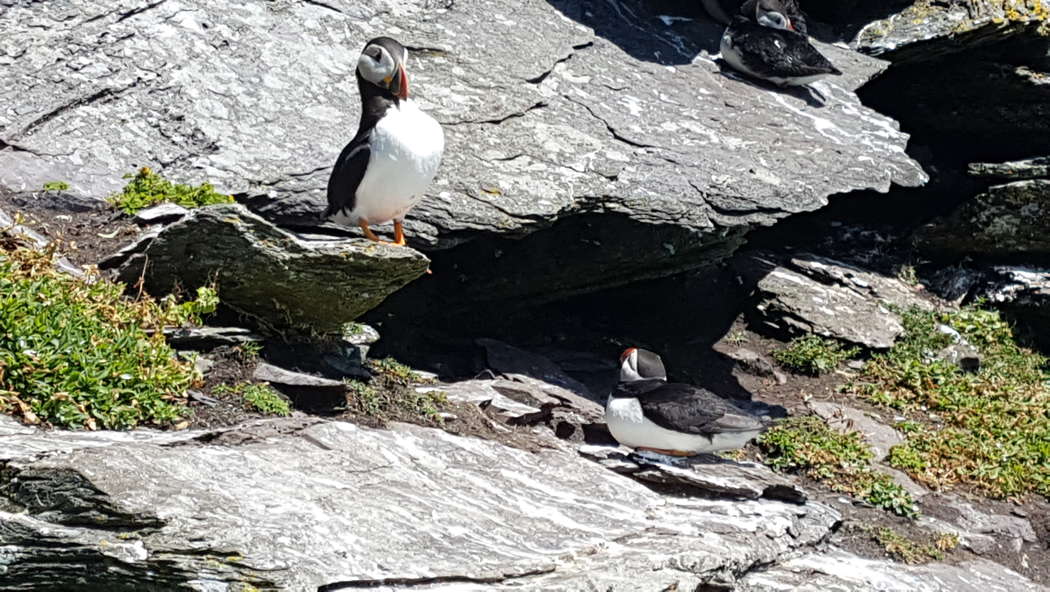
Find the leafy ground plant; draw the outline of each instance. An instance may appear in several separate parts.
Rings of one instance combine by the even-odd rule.
[[[843,362],[857,355],[860,350],[855,347],[844,347],[835,340],[811,334],[794,339],[783,348],[772,352],[774,359],[783,366],[793,372],[817,376],[831,372]]]
[[[864,527],[871,537],[892,557],[900,561],[910,564],[920,564],[944,559],[945,553],[954,550],[958,545],[958,536],[950,533],[941,533],[931,536],[927,536],[920,540],[914,540],[905,536],[890,528],[880,527]]]
[[[436,390],[426,390],[419,392],[416,387],[433,382],[424,378],[408,367],[391,358],[377,360],[369,360],[366,364],[374,377],[368,382],[354,380],[346,382],[349,389],[348,402],[349,410],[354,415],[371,418],[381,422],[393,420],[429,424],[441,424],[439,411],[446,402],[444,393]]]
[[[171,300],[160,303],[146,297],[131,302],[123,296],[123,287],[93,276],[83,280],[54,270],[54,252],[43,253],[23,248],[0,251],[0,412],[18,414],[28,423],[43,423],[61,427],[96,429],[128,429],[140,424],[169,425],[183,414],[182,396],[199,378],[192,363],[178,360],[159,329],[172,324],[187,322],[209,307],[200,303],[185,307]]]
[[[219,385],[215,387],[216,394],[225,395],[230,395],[241,398],[245,407],[268,415],[287,416],[291,414],[291,408],[289,402],[267,384],[259,383],[242,382],[234,385]]]
[[[122,192],[109,197],[109,202],[126,213],[133,214],[142,209],[165,202],[173,203],[184,207],[191,208],[209,205],[234,202],[232,196],[216,192],[213,186],[207,183],[195,186],[176,184],[165,179],[147,167],[143,167],[137,173],[125,175],[124,178],[131,179]]]
[[[69,183],[64,181],[50,181],[43,184],[43,189],[46,191],[64,191],[70,189]]]
[[[870,464],[874,456],[857,432],[839,433],[816,416],[801,416],[781,420],[759,438],[758,443],[767,456],[766,462],[774,469],[797,471],[824,483],[833,490],[846,493],[901,516],[914,517],[919,515],[914,499],[888,476],[873,469]]]
[[[865,367],[862,377],[850,386],[856,393],[910,416],[898,426],[908,439],[891,450],[889,462],[933,489],[962,484],[994,497],[1011,498],[1034,492],[1050,497],[1050,368],[1046,357],[1017,345],[1010,326],[994,311],[969,308],[958,311],[937,311],[910,310],[903,312],[904,335],[889,352],[874,356]],[[965,372],[954,364],[937,359],[933,354],[953,342],[953,336],[941,326],[949,326],[980,351],[983,360],[978,373]]]

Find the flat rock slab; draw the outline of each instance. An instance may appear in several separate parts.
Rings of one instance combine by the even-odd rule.
[[[916,307],[929,309],[932,305],[903,282],[847,263],[809,254],[799,254],[784,261],[764,253],[742,259],[737,265],[738,272],[750,282],[754,283],[757,301],[751,316],[758,326],[778,333],[797,334],[814,333],[874,349],[888,349],[903,331],[899,316],[886,306],[892,304],[901,308]]]
[[[770,569],[749,574],[733,589],[737,592],[780,592],[788,589],[797,592],[853,592],[863,590],[886,592],[1046,592],[1048,589],[999,564],[983,559],[962,562],[956,565],[936,564],[913,566],[894,562],[862,559],[839,549],[821,554],[810,554],[787,561]]]
[[[377,305],[390,294],[424,273],[429,259],[413,249],[386,245],[364,240],[305,241],[246,210],[243,206],[232,204],[200,208],[163,230],[120,265],[116,276],[129,285],[134,285],[140,277],[144,278],[146,289],[153,294],[166,294],[178,288],[191,290],[214,283],[223,304],[244,315],[262,330],[341,333],[343,326]]]
[[[1042,178],[1050,178],[1050,156],[1046,156],[1022,160],[1000,163],[972,163],[968,165],[967,170],[970,175],[983,178],[1014,180],[1020,180]]]
[[[1050,255],[1050,179],[1032,179],[990,187],[987,191],[966,201],[946,217],[922,228],[916,235],[920,247],[932,254],[956,258],[964,255],[985,256],[1010,256],[1045,257]]]
[[[892,427],[880,422],[858,409],[836,403],[824,401],[811,401],[807,404],[815,413],[827,421],[828,425],[840,432],[849,432],[854,431],[859,433],[875,454],[875,460],[882,460],[888,455],[890,448],[904,441],[903,437]]]
[[[483,260],[460,273],[497,278],[519,268],[549,296],[580,293],[697,268],[730,253],[748,229],[827,204],[828,195],[925,183],[926,174],[904,151],[908,138],[894,121],[864,107],[852,91],[884,69],[886,63],[835,46],[819,45],[846,75],[818,83],[823,102],[804,92],[783,91],[726,73],[716,53],[723,26],[689,19],[666,19],[646,0],[588,4],[558,1],[325,0],[222,5],[203,0],[165,0],[144,6],[122,0],[72,0],[60,3],[18,3],[7,7],[0,28],[0,99],[0,142],[0,186],[23,192],[57,177],[69,181],[74,190],[102,197],[120,189],[123,174],[147,163],[175,182],[212,182],[223,193],[245,195],[257,209],[285,223],[318,224],[330,167],[356,127],[360,106],[353,77],[359,51],[369,38],[391,33],[413,48],[409,64],[413,96],[444,125],[448,143],[442,167],[425,200],[408,216],[409,239],[431,250],[489,237],[517,238],[565,224],[579,240],[552,240],[518,254],[486,245]],[[591,261],[586,267],[557,265],[563,257]],[[523,288],[507,285],[508,298]]]
[[[637,453],[621,447],[599,446],[581,446],[579,453],[616,472],[630,475],[639,480],[658,484],[683,486],[704,495],[748,499],[768,498],[803,504],[808,495],[790,479],[774,472],[764,465],[746,462],[737,462],[712,455],[704,455],[682,458],[646,453]]]
[[[791,504],[768,500],[685,499],[666,497],[564,449],[530,453],[482,440],[454,436],[438,430],[404,426],[388,432],[337,422],[275,420],[217,433],[195,434],[198,439],[173,446],[169,439],[145,438],[44,456],[30,455],[10,460],[5,468],[0,513],[0,546],[5,552],[0,587],[6,590],[74,589],[86,571],[93,574],[93,585],[112,590],[148,587],[159,589],[232,590],[245,583],[261,589],[306,590],[459,583],[550,589],[551,582],[587,582],[599,588],[651,591],[695,588],[706,581],[731,581],[754,566],[771,564],[783,555],[821,541],[839,517],[823,504]],[[55,431],[47,437],[60,442],[69,434]]]
[[[1004,2],[1000,0],[973,0],[941,3],[917,0],[913,5],[898,13],[869,24],[858,33],[852,44],[859,51],[889,59],[895,62],[932,60],[949,54],[959,53],[1020,36],[1036,36],[1046,29],[1046,22],[1050,15],[1050,4],[1042,0],[1031,2]]]

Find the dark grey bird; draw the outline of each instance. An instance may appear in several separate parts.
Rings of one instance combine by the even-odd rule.
[[[360,123],[356,134],[339,155],[328,183],[328,206],[323,216],[339,224],[360,227],[367,239],[381,241],[368,226],[394,221],[395,245],[405,245],[403,221],[406,214],[421,198],[438,170],[444,150],[444,134],[438,122],[422,111],[409,97],[409,84],[406,66],[408,51],[397,41],[388,37],[380,37],[367,42],[356,67],[356,77],[362,103]]]
[[[621,356],[620,382],[607,400],[605,416],[607,425],[614,438],[624,446],[675,456],[689,456],[723,450],[740,448],[763,431],[764,425],[759,419],[742,410],[730,402],[700,387],[668,382],[662,361],[657,354],[644,349],[628,348]]]

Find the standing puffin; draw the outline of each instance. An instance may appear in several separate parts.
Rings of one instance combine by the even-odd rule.
[[[629,348],[621,356],[620,382],[608,399],[605,416],[609,430],[617,441],[629,447],[675,456],[687,456],[739,448],[761,433],[765,427],[760,421],[726,400],[702,388],[684,384],[668,383],[662,360],[657,354],[643,349]]]
[[[745,74],[771,82],[780,86],[803,86],[831,75],[840,75],[840,71],[811,45],[805,35],[795,31],[791,18],[784,14],[784,6],[780,0],[755,0],[755,20],[738,14],[727,28],[721,40],[720,47],[722,56],[731,67]]]
[[[362,103],[361,117],[357,133],[341,152],[330,177],[327,190],[328,204],[324,217],[344,226],[358,225],[369,240],[382,242],[368,226],[394,221],[395,245],[405,245],[403,222],[406,213],[419,201],[438,170],[444,149],[444,134],[438,122],[422,111],[409,97],[409,83],[406,69],[407,49],[391,37],[377,37],[365,45],[357,64],[356,76]]]

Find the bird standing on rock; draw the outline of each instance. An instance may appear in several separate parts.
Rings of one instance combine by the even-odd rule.
[[[673,456],[687,456],[739,448],[764,431],[763,423],[726,400],[700,387],[667,382],[666,371],[658,354],[643,349],[628,348],[621,356],[620,382],[608,399],[605,415],[607,425],[614,438],[625,446]]]
[[[727,28],[720,42],[720,50],[723,58],[732,68],[745,74],[771,82],[780,86],[803,86],[831,75],[840,75],[840,71],[811,45],[805,35],[795,30],[795,24],[785,12],[786,8],[782,0],[756,0],[754,4],[754,15],[737,15]]]
[[[367,238],[382,243],[368,225],[394,221],[394,245],[405,245],[403,222],[406,213],[417,204],[438,170],[444,150],[444,133],[437,121],[422,111],[409,97],[409,81],[405,65],[408,57],[407,49],[391,37],[377,37],[365,45],[357,64],[356,75],[362,104],[361,117],[357,133],[340,154],[330,177],[327,190],[328,204],[324,216],[339,224],[359,226]]]

